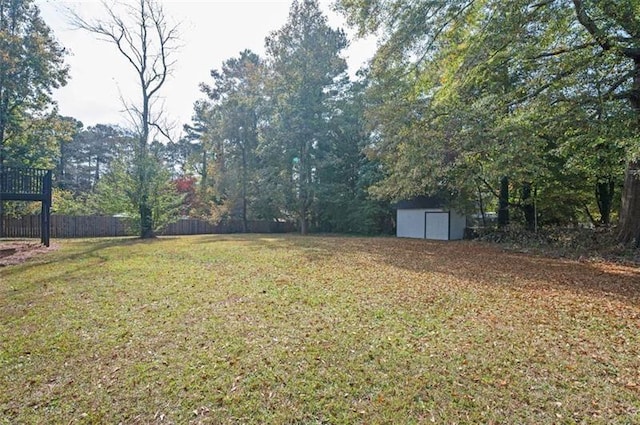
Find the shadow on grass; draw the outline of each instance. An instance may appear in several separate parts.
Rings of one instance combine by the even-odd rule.
[[[105,258],[100,256],[100,252],[106,249],[117,247],[122,247],[156,243],[170,239],[176,239],[173,237],[166,237],[150,239],[143,239],[132,237],[122,237],[120,238],[67,240],[70,247],[62,251],[49,252],[41,256],[33,257],[23,263],[0,269],[2,275],[8,276],[28,270],[48,266],[60,262],[77,260],[83,258],[90,258],[94,257],[106,260]]]
[[[439,274],[450,276],[473,285],[528,290],[562,289],[581,294],[612,297],[633,305],[640,305],[640,268],[609,263],[595,263],[549,258],[542,256],[505,251],[495,246],[470,241],[454,241],[446,242],[384,237],[347,237],[319,235],[305,236],[294,234],[226,234],[222,235],[201,235],[191,236],[193,245],[200,244],[242,243],[256,249],[289,250],[300,253],[302,259],[309,262],[336,259],[340,261],[349,261],[349,256],[354,253],[363,254],[374,261],[416,273]],[[137,238],[92,239],[69,242],[70,247],[60,252],[51,253],[23,264],[0,269],[1,274],[7,276],[61,261],[95,258],[107,260],[99,254],[109,248],[159,243],[180,237],[167,236],[156,239],[144,240]]]
[[[506,251],[491,245],[468,241],[434,241],[378,237],[354,237],[282,235],[235,234],[222,237],[203,237],[196,243],[247,242],[263,249],[292,249],[301,251],[305,260],[311,261],[337,257],[347,260],[349,255],[354,252],[364,254],[378,262],[418,273],[434,273],[446,275],[474,284],[515,289],[558,289],[596,296],[612,297],[633,305],[640,305],[640,268],[612,263],[585,262],[545,257],[538,255]]]

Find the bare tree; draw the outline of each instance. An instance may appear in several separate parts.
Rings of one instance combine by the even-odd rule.
[[[106,19],[87,20],[74,11],[70,11],[72,24],[76,27],[90,32],[102,39],[115,45],[120,53],[134,69],[140,90],[138,102],[132,102],[122,99],[128,117],[134,126],[138,137],[138,145],[136,151],[136,177],[138,186],[135,191],[135,200],[140,213],[140,238],[154,238],[153,216],[150,199],[153,195],[150,191],[149,153],[148,149],[151,130],[154,129],[168,138],[168,129],[161,124],[162,109],[153,110],[159,100],[158,95],[175,63],[171,56],[178,48],[178,25],[169,22],[162,6],[158,0],[136,0],[135,4],[119,2],[111,4],[103,3]]]

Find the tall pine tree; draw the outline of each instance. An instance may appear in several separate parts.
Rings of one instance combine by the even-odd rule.
[[[270,70],[268,94],[272,103],[267,134],[263,151],[271,164],[279,163],[277,174],[273,178],[284,193],[285,207],[298,220],[301,234],[307,234],[313,205],[316,201],[318,179],[319,151],[325,144],[328,134],[328,99],[335,95],[335,89],[343,80],[347,66],[340,53],[347,45],[345,34],[328,26],[326,17],[322,13],[316,0],[293,0],[287,23],[268,37],[266,42],[268,63]]]

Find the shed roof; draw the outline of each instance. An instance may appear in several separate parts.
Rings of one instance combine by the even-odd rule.
[[[444,206],[444,202],[440,198],[433,196],[418,196],[408,200],[403,200],[396,203],[396,209],[410,209],[433,208],[441,208]]]

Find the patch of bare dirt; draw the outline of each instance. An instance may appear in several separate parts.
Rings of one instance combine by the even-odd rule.
[[[35,241],[19,240],[8,240],[4,241],[0,240],[0,267],[12,265],[20,264],[36,256],[58,249],[58,244],[51,244],[49,248]]]

